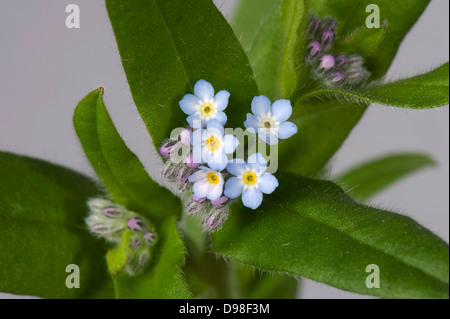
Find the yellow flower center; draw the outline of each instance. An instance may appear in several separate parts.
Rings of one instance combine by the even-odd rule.
[[[208,179],[210,183],[214,184],[218,184],[219,182],[219,178],[218,174],[214,173],[215,172],[211,172],[207,174],[208,178]]]
[[[271,128],[272,127],[272,123],[269,121],[265,121],[264,123],[264,127],[267,128]]]
[[[220,146],[220,141],[214,136],[213,136],[208,139],[207,138],[206,144],[208,148],[212,151],[216,151]]]
[[[201,107],[201,111],[204,116],[209,116],[213,113],[214,109],[213,105],[209,104],[210,103],[206,103]]]
[[[255,173],[251,172],[247,172],[244,176],[244,178],[243,178],[245,183],[251,185],[255,183],[257,179],[257,177]]]

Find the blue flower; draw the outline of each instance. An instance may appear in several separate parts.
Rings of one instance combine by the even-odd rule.
[[[252,133],[258,133],[258,136],[268,144],[273,145],[278,143],[278,139],[286,139],[297,133],[297,127],[293,122],[285,121],[292,115],[292,107],[290,101],[284,99],[278,100],[271,104],[271,101],[265,96],[258,96],[253,99],[251,106],[253,114],[247,113],[247,119],[244,123],[245,127]]]
[[[271,174],[265,172],[267,168],[267,162],[259,152],[249,156],[247,163],[241,159],[236,159],[232,162],[228,164],[226,168],[229,173],[235,176],[228,179],[225,185],[224,195],[230,198],[236,198],[242,194],[242,201],[245,206],[254,209],[260,206],[263,197],[262,193],[271,194],[279,184],[276,178]]]
[[[212,120],[207,123],[206,129],[198,129],[194,131],[192,135],[193,155],[193,161],[196,163],[207,163],[209,167],[221,171],[226,167],[228,163],[227,154],[232,154],[235,150],[239,143],[236,137],[230,134],[224,135],[224,127],[216,120]]]
[[[202,166],[201,166],[199,171],[193,174],[189,178],[189,182],[194,183],[193,188],[193,195],[198,199],[206,198],[212,201],[214,201],[220,198],[223,192],[224,179],[222,175],[219,171],[215,170]]]
[[[204,80],[199,80],[194,87],[194,91],[195,95],[191,94],[185,95],[179,103],[179,105],[183,112],[189,115],[186,120],[193,129],[194,127],[194,121],[200,121],[202,127],[204,127],[209,121],[214,119],[218,121],[224,126],[228,118],[223,111],[227,107],[230,93],[224,90],[220,91],[215,95],[213,86],[208,82]],[[198,128],[197,124],[195,128]]]

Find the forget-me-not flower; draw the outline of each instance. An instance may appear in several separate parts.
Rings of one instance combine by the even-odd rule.
[[[212,201],[218,200],[221,196],[223,192],[224,179],[220,171],[215,170],[203,166],[199,167],[200,170],[193,174],[189,178],[189,182],[194,183],[193,188],[193,194],[197,199],[201,199],[206,198]]]
[[[247,113],[247,119],[244,123],[245,127],[252,133],[258,133],[258,136],[268,144],[273,145],[278,143],[278,139],[286,139],[297,133],[297,127],[293,122],[285,121],[292,115],[292,107],[290,101],[284,99],[278,100],[271,104],[271,101],[265,96],[261,96],[254,97],[254,98],[251,104],[251,109],[254,114]]]
[[[230,198],[236,198],[242,194],[242,201],[245,206],[254,209],[260,206],[263,198],[263,193],[267,194],[271,194],[279,184],[276,178],[271,174],[265,172],[267,168],[267,162],[259,152],[249,156],[247,163],[241,159],[236,159],[229,163],[226,168],[229,173],[235,176],[230,178],[226,181],[224,195]]]
[[[227,154],[232,154],[235,150],[239,143],[238,139],[234,136],[230,134],[224,135],[224,127],[216,120],[212,120],[207,123],[206,129],[200,129],[196,130],[192,133],[193,157],[193,161],[196,163],[207,163],[210,168],[222,171],[228,164]]]
[[[214,119],[218,121],[224,126],[228,118],[223,111],[227,107],[230,94],[228,91],[224,90],[220,91],[215,95],[213,86],[208,82],[204,80],[199,80],[194,86],[194,91],[195,95],[191,94],[186,94],[179,103],[179,105],[183,112],[189,115],[186,120],[193,129],[194,127],[194,121],[200,121],[202,127],[204,127],[209,121]]]

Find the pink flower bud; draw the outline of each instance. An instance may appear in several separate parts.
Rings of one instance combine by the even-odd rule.
[[[321,62],[319,68],[321,69],[328,70],[334,67],[335,65],[335,58],[330,54],[326,54],[328,55],[324,55],[321,59]]]
[[[308,48],[310,49],[310,55],[313,56],[320,52],[321,51],[321,47],[320,43],[316,41],[313,41],[308,44]]]

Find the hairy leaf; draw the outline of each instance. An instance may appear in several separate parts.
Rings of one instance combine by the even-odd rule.
[[[323,95],[346,98],[353,100],[370,103],[377,103],[392,106],[416,109],[432,108],[444,106],[449,104],[449,64],[448,62],[437,68],[427,73],[421,74],[410,78],[384,84],[375,84],[367,88],[359,90],[327,89],[320,89],[303,96],[304,99],[312,96]]]
[[[96,89],[78,104],[74,116],[74,123],[77,133],[85,151],[92,165],[104,183],[113,201],[148,217],[157,224],[157,232],[160,239],[154,256],[155,266],[144,275],[146,279],[136,284],[137,277],[130,278],[130,283],[123,273],[115,280],[116,294],[117,298],[145,298],[149,296],[164,298],[173,298],[188,295],[188,291],[181,277],[179,270],[184,260],[184,249],[173,222],[173,215],[180,215],[181,209],[180,201],[173,194],[150,179],[136,155],[129,150],[117,132],[102,101],[103,89]],[[110,269],[114,269],[117,266],[110,263],[126,259],[126,252],[115,250],[109,253]],[[145,289],[144,282],[161,290],[161,295],[156,295],[155,291],[150,288]],[[119,270],[124,264],[118,266]]]
[[[110,197],[115,203],[123,205],[132,210],[150,217],[152,221],[157,222],[178,214],[182,211],[180,201],[166,189],[151,180],[137,156],[127,147],[115,128],[102,100],[103,89],[99,88],[90,93],[77,105],[73,119],[76,132],[87,156],[92,166],[104,184]]]
[[[266,21],[273,7],[278,0],[240,0],[232,20],[232,26],[241,43],[245,49],[250,49],[253,42],[259,30]]]
[[[104,258],[106,251],[105,247],[90,235],[83,221],[87,214],[87,199],[101,194],[97,185],[90,179],[68,169],[39,160],[4,152],[0,152],[0,284],[0,291],[49,298],[90,298],[95,297],[108,298],[113,296],[111,281],[107,273]],[[79,267],[80,287],[69,289],[66,285],[66,279],[73,271],[66,272],[66,266],[74,264]]]
[[[266,195],[262,207],[256,211],[245,209],[240,202],[232,206],[231,213],[221,230],[214,233],[214,249],[219,253],[241,262],[267,270],[277,270],[307,277],[346,290],[389,298],[448,298],[449,286],[449,254],[448,245],[435,235],[408,217],[359,204],[355,202],[337,186],[330,182],[313,180],[289,174],[277,174],[281,186],[270,196]],[[366,273],[366,266],[376,264],[380,270],[380,289],[371,289],[366,286],[366,280],[370,273]]]
[[[350,133],[350,129],[360,120],[368,105],[336,101],[332,103],[316,99],[308,101],[301,101],[295,105],[293,115],[291,119],[298,127],[298,133],[286,140],[280,142],[278,146],[279,156],[280,170],[293,172],[299,174],[309,176],[316,176],[327,163],[330,157],[336,152]]]
[[[363,201],[368,199],[392,184],[404,177],[423,168],[435,165],[435,161],[425,154],[393,154],[369,161],[349,170],[336,179],[337,182],[347,189],[352,196],[357,199]]]
[[[187,125],[185,120],[186,116],[177,104],[185,94],[191,93],[194,85],[198,80],[203,79],[211,83],[217,91],[225,89],[231,93],[229,104],[227,108],[228,122],[232,127],[241,126],[245,119],[244,107],[250,109],[250,103],[253,97],[258,94],[258,89],[247,57],[228,23],[210,0],[187,1],[183,0],[139,0],[129,1],[107,0],[106,5],[116,38],[125,71],[135,103],[148,129],[156,147],[169,136],[172,129]]]
[[[305,50],[306,42],[304,35],[307,21],[306,16],[306,8],[303,0],[280,0],[274,7],[268,20],[262,26],[250,50],[249,57],[259,86],[262,94],[267,96],[273,100],[284,98],[289,99],[297,88],[300,77],[305,76],[302,73],[302,61]]]

